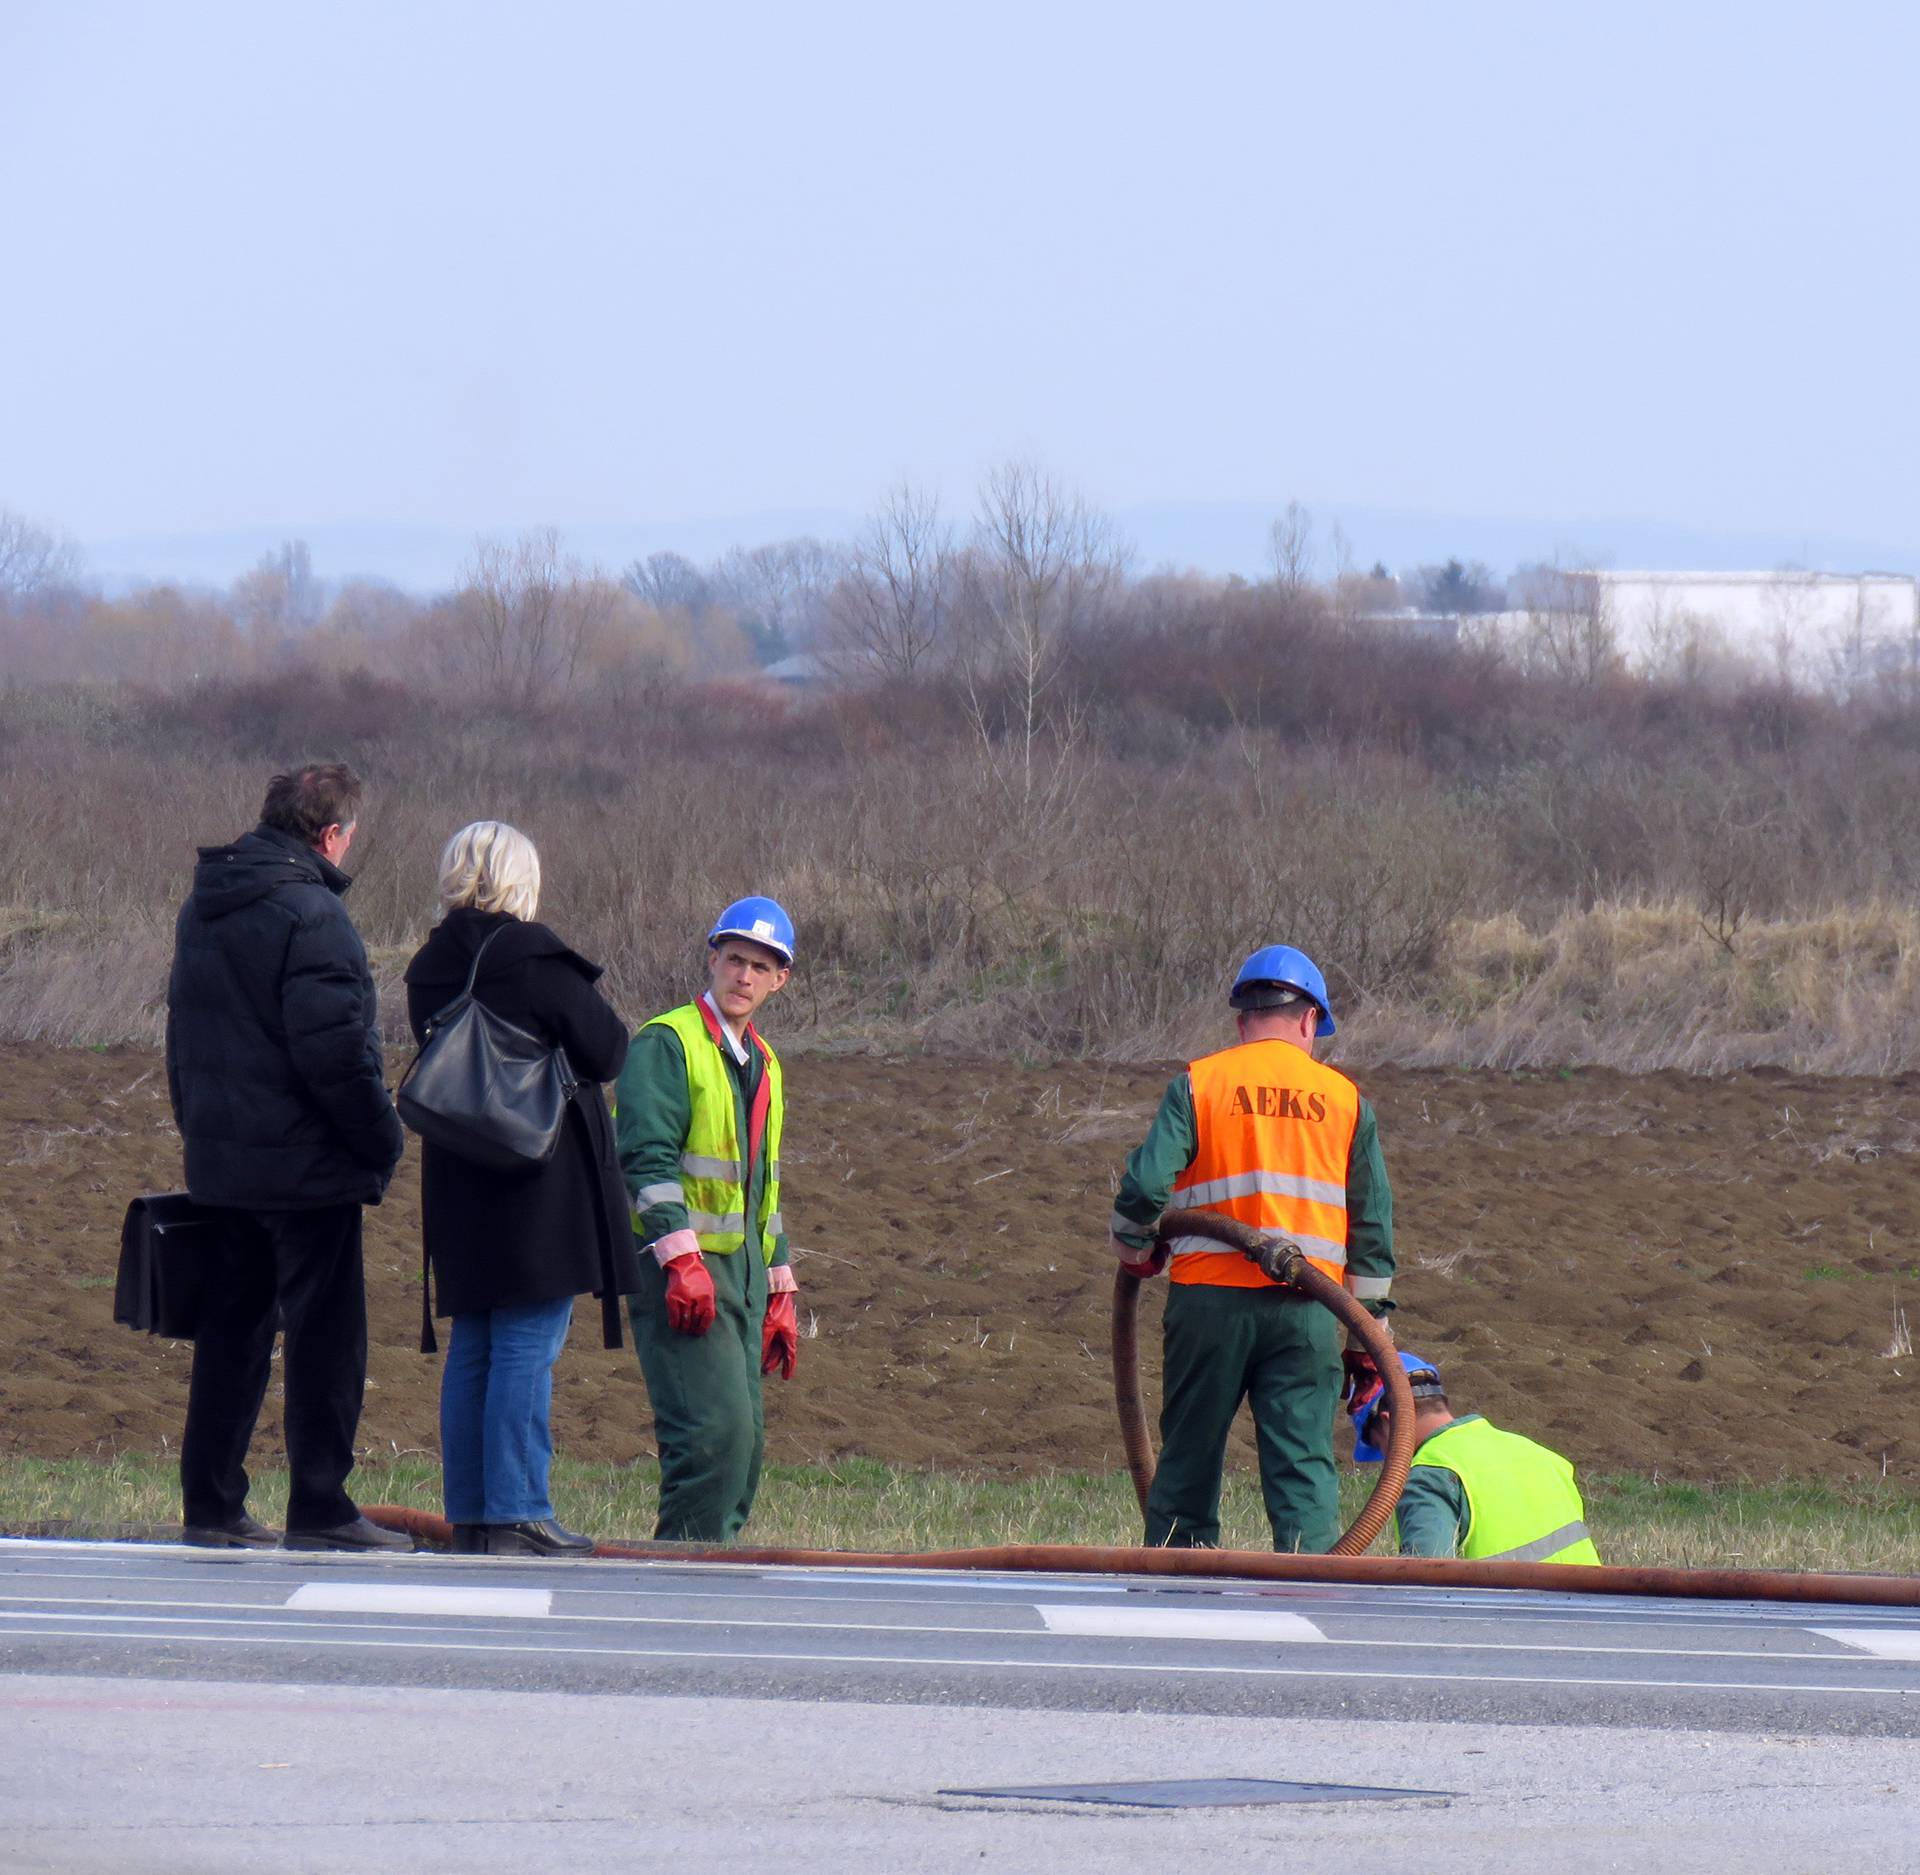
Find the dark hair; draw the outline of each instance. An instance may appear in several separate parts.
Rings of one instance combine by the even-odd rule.
[[[362,782],[350,766],[342,762],[307,763],[271,777],[260,816],[262,823],[313,846],[325,829],[336,824],[350,824],[356,817],[363,791]]]

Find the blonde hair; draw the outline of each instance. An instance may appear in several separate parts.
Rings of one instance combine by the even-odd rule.
[[[451,836],[441,856],[438,882],[442,913],[468,907],[487,912],[502,912],[520,919],[532,919],[537,908],[542,881],[538,852],[527,837],[508,824],[489,820],[472,823]]]

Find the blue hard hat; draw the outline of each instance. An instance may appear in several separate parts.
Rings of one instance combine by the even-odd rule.
[[[1323,974],[1308,956],[1289,945],[1269,945],[1254,952],[1242,966],[1234,982],[1229,1002],[1237,1009],[1257,1009],[1284,1006],[1279,993],[1288,991],[1311,1001],[1320,1012],[1315,1037],[1327,1037],[1336,1033]]]
[[[730,937],[749,940],[775,952],[790,966],[794,956],[794,926],[788,914],[774,899],[760,896],[750,896],[736,901],[726,907],[708,935],[709,948]]]
[[[1353,1458],[1356,1464],[1382,1463],[1385,1453],[1368,1441],[1365,1435],[1369,1423],[1385,1397],[1384,1381],[1380,1381],[1349,1408],[1355,1435]],[[1408,1377],[1416,1398],[1437,1396],[1442,1390],[1439,1371],[1428,1360],[1403,1350],[1397,1350],[1399,1360]]]

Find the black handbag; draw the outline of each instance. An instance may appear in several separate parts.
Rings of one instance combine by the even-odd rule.
[[[204,1300],[227,1280],[231,1250],[223,1212],[198,1205],[185,1192],[139,1196],[130,1203],[124,1218],[113,1310],[115,1322],[150,1334],[177,1340],[193,1340],[198,1331]]]
[[[497,1170],[530,1170],[550,1161],[578,1083],[564,1052],[489,1011],[473,994],[481,962],[502,925],[478,948],[463,992],[426,1022],[423,1042],[395,1094],[401,1120],[425,1140],[471,1162]]]

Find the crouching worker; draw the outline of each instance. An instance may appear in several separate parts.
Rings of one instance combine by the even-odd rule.
[[[1415,1448],[1412,1468],[1396,1509],[1395,1538],[1401,1555],[1498,1561],[1596,1564],[1601,1560],[1588,1534],[1583,1503],[1570,1461],[1523,1436],[1499,1430],[1480,1414],[1453,1415],[1438,1371],[1429,1363],[1403,1350],[1400,1355],[1415,1403]],[[1380,1463],[1391,1435],[1392,1414],[1379,1381],[1352,1405],[1356,1463]]]
[[[794,943],[791,919],[774,900],[752,896],[727,906],[708,936],[707,986],[699,998],[651,1019],[636,1034],[616,1088],[616,1141],[641,1252],[627,1309],[654,1417],[661,1469],[658,1540],[721,1541],[737,1535],[750,1514],[759,1483],[763,1446],[762,1373],[792,1377],[798,1354],[796,1287],[779,1202],[779,1156],[784,1114],[782,1066],[753,1023],[757,1011],[789,981]]]

